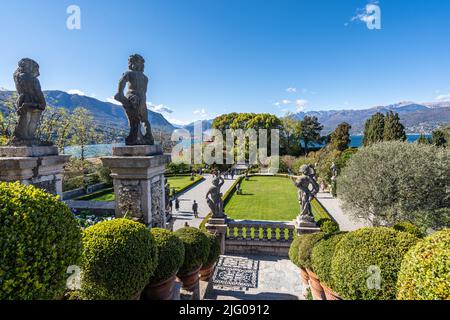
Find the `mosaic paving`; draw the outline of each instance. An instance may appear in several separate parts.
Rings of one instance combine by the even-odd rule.
[[[218,285],[230,287],[235,287],[245,289],[253,289],[258,288],[259,261],[247,258],[239,257],[222,256],[219,261],[214,274],[214,285]]]

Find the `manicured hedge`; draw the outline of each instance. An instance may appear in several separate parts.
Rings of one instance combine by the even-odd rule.
[[[295,237],[290,247],[289,251],[289,255],[290,261],[300,268],[301,267],[298,260],[299,252],[299,246],[301,242],[305,238],[302,236],[299,236]]]
[[[179,275],[186,275],[193,271],[197,268],[202,266],[204,262],[208,259],[210,248],[209,240],[205,233],[198,229],[191,227],[186,227],[176,231],[175,234],[180,238],[184,245],[185,249],[185,260],[179,271]]]
[[[317,223],[320,228],[320,230],[326,234],[330,235],[336,233],[340,231],[340,228],[338,223],[328,218],[326,218],[319,220]]]
[[[403,232],[407,232],[414,235],[419,238],[423,238],[425,235],[423,231],[418,227],[410,222],[405,221],[397,223],[393,226],[394,230],[400,231]]]
[[[208,232],[205,232],[206,236],[208,237],[209,243],[210,248],[208,257],[204,263],[203,264],[204,266],[208,266],[213,264],[218,261],[219,258],[221,253],[220,243],[216,236],[215,235]]]
[[[32,186],[25,186],[18,183],[0,183],[0,300],[32,300],[61,298],[66,288],[67,272],[68,267],[79,263],[82,245],[81,240],[81,232],[75,219],[69,208],[58,200],[58,198]]]
[[[91,300],[128,300],[134,298],[146,285],[156,269],[158,260],[156,243],[152,235],[144,225],[127,219],[116,219],[97,224],[84,231],[83,242],[84,247],[82,268],[83,272],[82,283],[82,292],[83,298]]]
[[[331,269],[331,273],[333,289],[343,298],[347,300],[391,300],[396,298],[396,289],[397,277],[403,257],[413,245],[417,244],[418,238],[408,233],[402,232],[398,232],[390,228],[378,227],[380,228],[365,228],[346,234],[337,245],[332,262]],[[371,271],[379,270],[381,275],[380,290],[369,286],[368,281],[375,279]]]
[[[445,229],[426,238],[420,242],[407,253],[402,263],[398,280],[398,289],[397,298],[401,300],[450,300],[450,229]]]
[[[316,246],[313,249],[311,257],[312,268],[322,282],[332,288],[331,268],[331,264],[335,251],[337,245],[342,239],[346,233],[341,233],[339,234],[329,235],[324,238],[323,241],[318,242]]]
[[[321,232],[317,233],[302,235],[300,236],[302,239],[299,244],[298,262],[298,266],[302,268],[307,268],[312,269],[311,257],[312,251],[315,245],[320,241],[324,239],[325,234]]]
[[[185,250],[183,242],[172,232],[165,229],[158,228],[154,228],[150,231],[155,240],[158,251],[158,264],[154,272],[154,274],[150,279],[150,283],[156,283],[168,279],[176,274],[184,262],[185,254]]]

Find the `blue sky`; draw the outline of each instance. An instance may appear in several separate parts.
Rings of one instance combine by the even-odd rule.
[[[268,112],[281,115],[288,111],[363,108],[406,100],[428,102],[450,98],[450,1],[436,0],[380,0],[382,30],[369,30],[362,20],[367,0],[160,0],[156,1],[58,0],[3,0],[1,4],[0,31],[2,46],[0,53],[0,87],[13,89],[12,74],[20,57],[31,57],[41,64],[41,83],[44,89],[76,90],[105,101],[114,95],[117,82],[127,66],[127,57],[133,53],[139,53],[147,59],[146,72],[150,79],[148,100],[170,120],[177,123],[186,123],[196,119],[206,119],[225,112]],[[81,30],[66,29],[67,7],[74,4],[81,8]]]

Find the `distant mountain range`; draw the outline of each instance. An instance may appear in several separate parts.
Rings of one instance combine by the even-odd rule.
[[[340,123],[345,122],[349,123],[352,127],[352,134],[361,134],[364,130],[365,121],[377,112],[386,113],[390,111],[397,112],[408,133],[429,133],[441,125],[446,125],[450,124],[450,101],[445,102],[427,103],[420,104],[412,102],[401,102],[396,104],[385,106],[379,106],[368,109],[360,110],[339,110],[302,112],[295,114],[295,118],[302,119],[306,116],[316,116],[324,127],[323,132],[325,134],[332,132]]]
[[[396,104],[385,106],[378,106],[373,108],[361,110],[338,110],[302,112],[295,114],[295,118],[302,119],[306,116],[316,116],[324,127],[323,134],[327,134],[333,131],[337,125],[343,122],[349,123],[352,127],[352,134],[361,134],[364,129],[364,124],[367,119],[377,112],[385,113],[389,111],[398,112],[402,122],[407,129],[407,133],[429,133],[437,127],[450,124],[450,101],[445,102],[427,103],[401,102]],[[75,94],[71,94],[61,91],[44,91],[49,106],[56,107],[63,107],[69,110],[73,110],[78,107],[83,107],[90,110],[98,124],[105,126],[118,127],[128,127],[128,122],[125,113],[122,107],[111,103],[101,101],[94,98]],[[181,127],[172,124],[161,114],[148,110],[149,118],[153,128],[169,133]],[[7,109],[5,103],[11,101],[13,92],[11,91],[0,90],[0,111],[5,112]],[[207,120],[202,123],[204,132],[211,129],[213,120]],[[195,122],[183,127],[193,133]]]
[[[95,121],[101,125],[107,127],[128,127],[128,120],[122,107],[111,103],[101,101],[91,97],[74,94],[69,94],[62,91],[43,91],[48,105],[57,108],[65,108],[72,111],[78,107],[83,107],[90,111],[94,117]],[[153,128],[170,133],[176,128],[171,123],[166,120],[162,114],[148,110],[149,119]],[[11,101],[13,92],[11,91],[0,91],[0,111],[7,111],[5,102]]]

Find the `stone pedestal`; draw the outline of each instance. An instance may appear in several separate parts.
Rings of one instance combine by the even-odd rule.
[[[62,185],[63,167],[69,160],[71,156],[59,155],[57,147],[37,147],[0,147],[0,181],[7,182],[14,182],[18,181],[26,185],[32,185],[42,189],[52,194],[57,195],[62,199]]]
[[[227,218],[211,218],[206,225],[206,229],[211,233],[216,235],[220,242],[221,251],[221,255],[224,255],[225,253],[226,246],[225,245],[226,235],[228,226],[227,222]]]
[[[298,235],[309,234],[316,233],[320,232],[320,229],[315,222],[304,219],[300,216],[294,221],[295,223],[295,227]]]
[[[150,227],[155,227],[166,228],[167,224],[165,212],[165,180],[164,176],[165,168],[170,159],[170,155],[164,155],[160,146],[127,146],[113,148],[113,156],[101,158],[103,165],[111,169],[113,178],[116,203],[116,217],[119,218],[127,217],[137,221],[141,222]]]

